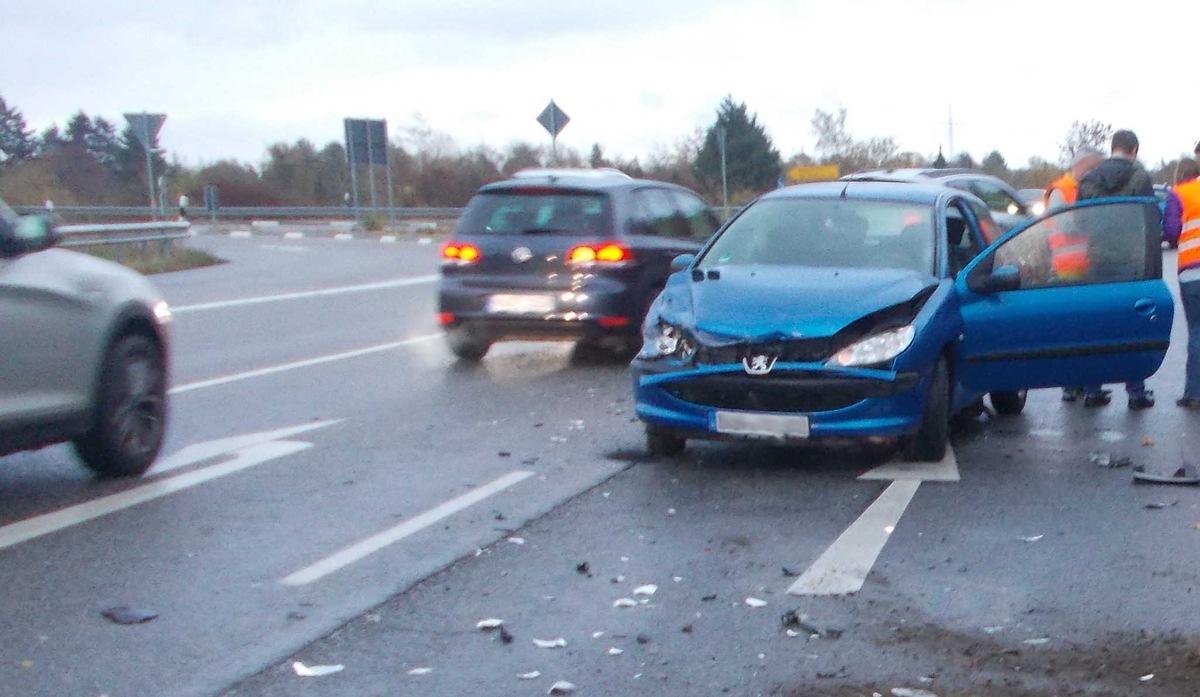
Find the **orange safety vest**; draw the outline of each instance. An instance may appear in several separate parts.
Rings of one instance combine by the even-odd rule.
[[[1181,218],[1182,224],[1178,247],[1178,267],[1179,271],[1195,268],[1200,268],[1200,179],[1194,179],[1175,185],[1173,190],[1183,206]]]
[[[1045,189],[1043,201],[1045,208],[1048,209],[1050,204],[1050,194],[1054,189],[1058,189],[1062,194],[1064,199],[1068,205],[1076,203],[1078,191],[1078,184],[1069,171],[1053,182]]]

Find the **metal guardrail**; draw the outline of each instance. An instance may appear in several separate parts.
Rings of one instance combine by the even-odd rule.
[[[392,219],[417,218],[456,218],[462,214],[464,208],[407,207],[386,208],[354,208],[339,206],[242,207],[229,206],[210,211],[200,208],[188,208],[192,215],[197,218],[224,219],[356,219],[369,214]],[[145,218],[151,211],[145,206],[90,206],[56,205],[52,212],[59,217],[132,218]],[[48,210],[41,206],[12,206],[19,214],[45,214]]]
[[[166,243],[191,236],[190,223],[183,221],[165,222],[79,225],[60,225],[55,228],[59,236],[59,246],[72,247],[98,245],[116,245],[157,242]]]

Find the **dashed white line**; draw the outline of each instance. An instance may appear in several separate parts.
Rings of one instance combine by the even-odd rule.
[[[441,334],[429,334],[373,346],[282,364],[179,385],[170,389],[169,394],[174,395],[265,376],[273,375],[294,370],[387,351],[439,338]]]
[[[393,235],[385,235],[380,237],[380,243],[396,243],[398,240],[397,236]]]
[[[338,241],[350,241],[354,239],[354,235],[350,233],[339,233],[334,235],[334,239]]]
[[[509,473],[489,483],[485,484],[392,527],[369,537],[285,577],[280,582],[285,585],[298,586],[310,584],[434,524],[532,476],[533,472],[518,470]]]
[[[284,238],[289,239],[303,239],[306,233],[293,231],[291,232],[287,232],[284,234]]]
[[[230,238],[248,238],[252,236],[251,231],[243,230],[234,230],[229,233]]]
[[[363,292],[425,284],[436,282],[440,276],[434,274],[381,282],[329,288],[273,295],[228,300],[171,307],[172,314],[178,314],[275,302],[288,301],[352,293]]]

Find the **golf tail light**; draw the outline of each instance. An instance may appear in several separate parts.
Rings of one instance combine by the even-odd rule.
[[[908,348],[912,343],[916,329],[911,325],[900,327],[884,331],[861,340],[841,350],[828,363],[835,366],[848,367],[873,365],[890,361]]]
[[[578,245],[570,249],[567,256],[568,262],[572,264],[614,264],[632,261],[632,255],[628,249],[616,243],[607,243]]]
[[[441,253],[443,262],[459,264],[469,264],[478,261],[481,256],[480,250],[475,245],[466,243],[450,242],[444,243]]]

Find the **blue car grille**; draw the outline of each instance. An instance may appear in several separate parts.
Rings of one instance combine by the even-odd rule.
[[[697,377],[684,381],[664,385],[664,389],[681,400],[711,408],[771,412],[821,412],[846,408],[868,398],[889,396],[912,389],[917,383],[918,377],[914,374],[901,374],[896,381],[822,376],[809,373],[794,373],[762,377],[732,374],[716,374]]]
[[[701,347],[696,354],[696,363],[704,365],[738,364],[750,353],[765,353],[778,357],[778,361],[794,363],[822,362],[829,358],[841,345],[836,346],[832,338],[821,338],[749,345],[743,344],[721,347]]]

